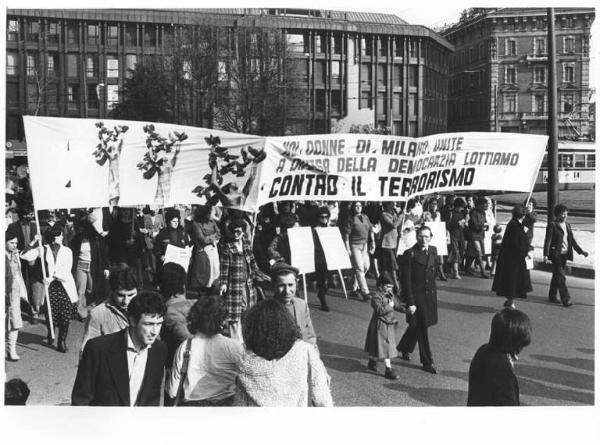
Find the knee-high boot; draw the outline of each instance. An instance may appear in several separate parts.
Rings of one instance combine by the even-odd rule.
[[[16,346],[19,330],[11,330],[7,332],[6,350],[7,358],[11,361],[18,361],[20,358],[16,351]]]

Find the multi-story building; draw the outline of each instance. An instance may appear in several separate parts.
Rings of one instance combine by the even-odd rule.
[[[451,56],[449,81],[449,108],[448,131],[498,131],[546,134],[548,111],[548,34],[547,10],[542,8],[503,8],[499,9],[475,9],[455,24],[443,31],[442,35],[455,45],[455,53]],[[555,8],[555,17],[559,134],[559,138],[588,140],[594,137],[589,111],[590,85],[590,29],[595,16],[594,8]]]
[[[235,30],[245,26],[277,28],[284,31],[293,57],[298,61],[295,78],[306,95],[306,107],[287,118],[287,134],[322,133],[348,130],[352,123],[389,127],[394,135],[421,136],[445,131],[447,118],[447,78],[449,57],[453,46],[427,27],[410,25],[396,16],[384,14],[290,9],[255,9],[133,10],[124,9],[50,10],[11,9],[7,14],[6,126],[8,139],[23,140],[21,116],[25,114],[89,118],[108,118],[112,108],[119,100],[119,92],[134,65],[145,58],[165,56],[165,43],[179,27],[207,23],[219,27],[227,38],[235,40]],[[207,126],[198,113],[180,124]]]

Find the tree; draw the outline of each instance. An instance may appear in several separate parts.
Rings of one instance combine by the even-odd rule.
[[[125,119],[152,122],[173,122],[175,115],[173,107],[173,97],[172,93],[173,87],[172,77],[165,68],[164,63],[156,59],[149,59],[137,64],[131,72],[131,77],[125,81],[121,93],[121,100],[112,110],[111,117],[119,119]]]
[[[219,80],[228,82],[227,88],[220,88],[215,107],[215,122],[225,130],[244,133],[264,135],[284,135],[287,111],[297,94],[293,87],[294,62],[290,55],[285,35],[279,30],[260,28],[236,28],[234,35],[234,52],[226,61],[220,63]]]

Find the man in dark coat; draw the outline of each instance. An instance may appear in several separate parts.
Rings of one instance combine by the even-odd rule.
[[[548,297],[550,302],[558,303],[556,296],[558,290],[561,302],[564,307],[568,307],[573,305],[569,291],[566,285],[565,265],[567,260],[573,261],[573,250],[584,257],[588,257],[588,252],[583,250],[578,244],[574,238],[571,226],[566,221],[568,214],[568,208],[560,204],[555,207],[554,212],[555,220],[548,223],[545,237],[543,254],[545,263],[549,258],[552,263],[553,272]]]
[[[526,214],[525,206],[517,205],[512,210],[513,217],[507,225],[500,249],[498,257],[492,289],[497,295],[506,297],[505,307],[514,307],[514,298],[526,298],[526,293],[532,291],[532,288],[529,271],[526,265],[526,261],[530,248],[529,240],[523,226],[523,222]]]
[[[160,295],[156,292],[146,291],[133,298],[128,307],[129,327],[115,333],[91,339],[85,346],[72,393],[72,405],[83,406],[159,406],[162,381],[168,348],[162,341],[157,340],[163,320],[165,306]]]
[[[425,226],[421,226],[417,231],[417,244],[403,253],[403,269],[402,276],[403,290],[408,307],[407,312],[407,321],[409,325],[396,348],[401,353],[404,360],[410,360],[409,355],[414,349],[418,341],[420,358],[424,370],[433,374],[437,373],[434,365],[428,337],[428,327],[435,325],[438,321],[436,279],[439,260],[437,249],[429,245],[432,235],[431,230]]]

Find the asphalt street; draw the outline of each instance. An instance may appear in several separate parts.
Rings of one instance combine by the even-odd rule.
[[[370,304],[354,299],[345,299],[341,290],[332,290],[329,300],[332,312],[321,312],[315,294],[309,291],[309,302],[322,358],[330,374],[334,401],[337,406],[462,406],[466,405],[469,362],[477,348],[488,340],[490,322],[494,313],[502,307],[503,299],[490,293],[491,280],[465,276],[461,281],[438,282],[439,324],[430,329],[430,340],[438,373],[434,375],[421,371],[417,349],[408,363],[394,358],[393,364],[400,377],[397,381],[385,380],[381,371],[379,375],[366,371],[367,356],[363,349],[367,326],[371,315]],[[593,405],[594,399],[594,280],[569,277],[568,282],[575,304],[571,309],[548,303],[546,298],[550,277],[548,272],[532,271],[533,290],[526,300],[517,300],[517,307],[529,315],[533,325],[533,342],[521,355],[515,369],[520,385],[522,405],[545,406]],[[7,378],[19,377],[27,381],[31,389],[29,405],[68,405],[76,372],[78,352],[84,324],[73,320],[68,338],[69,352],[65,355],[45,345],[45,326],[31,325],[26,321],[18,342],[19,363],[6,362]],[[404,315],[398,312],[398,340],[405,326]]]

